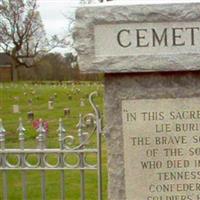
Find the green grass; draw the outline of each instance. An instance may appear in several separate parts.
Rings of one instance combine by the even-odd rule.
[[[0,84],[0,117],[3,121],[4,127],[6,130],[6,148],[15,148],[19,147],[17,128],[18,124],[18,119],[22,117],[26,131],[26,140],[25,144],[26,148],[35,148],[37,145],[36,137],[38,134],[32,126],[32,122],[27,119],[27,112],[33,111],[35,115],[35,119],[42,119],[48,122],[49,126],[49,130],[47,140],[47,146],[50,148],[54,148],[59,146],[57,129],[59,117],[63,119],[68,135],[73,135],[76,139],[76,143],[78,143],[77,130],[76,125],[78,122],[80,112],[84,115],[93,111],[88,101],[88,95],[94,91],[98,91],[98,96],[94,99],[103,116],[103,86],[99,83],[88,83],[70,84],[66,82],[62,85],[58,85],[54,83],[34,84],[26,82],[20,82],[22,83],[14,84],[10,83]],[[67,170],[65,171],[66,181],[66,197],[70,200],[80,200],[80,171]],[[46,190],[47,194],[47,200],[60,200],[60,171],[47,171],[46,176],[47,186]],[[22,196],[21,173],[16,171],[8,172],[9,200],[21,200]],[[28,192],[28,200],[37,200],[41,199],[40,184],[40,171],[27,172]],[[86,171],[86,200],[97,200],[97,175],[96,171]],[[106,156],[105,139],[103,136],[103,196],[105,200],[107,199],[107,177]],[[48,101],[53,95],[55,100],[54,109],[52,110],[48,110]],[[13,113],[12,108],[13,104],[18,104],[20,108],[20,113]],[[64,108],[70,108],[71,112],[70,116],[64,118]],[[0,199],[2,199],[2,173],[0,173]],[[90,155],[89,159],[93,164],[96,160],[96,155]],[[81,98],[85,101],[85,106],[81,107],[80,102]],[[95,146],[95,138],[92,137],[91,146]],[[15,159],[12,155],[9,159],[14,162]],[[50,162],[55,162],[55,158],[50,158]],[[74,162],[74,158],[72,156],[69,161]],[[31,98],[32,104],[28,103]],[[34,158],[30,158],[33,162]],[[72,100],[68,97],[71,96]]]

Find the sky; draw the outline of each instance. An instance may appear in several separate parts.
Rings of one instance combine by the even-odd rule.
[[[45,27],[46,32],[48,35],[59,34],[57,35],[62,35],[67,32],[68,26],[68,19],[67,21],[66,16],[68,17],[74,14],[75,8],[79,5],[79,1],[81,0],[38,0],[40,15],[41,13],[42,20]]]
[[[63,36],[67,35],[67,33],[69,21],[67,17],[73,16],[78,5],[80,5],[80,0],[37,0],[39,5],[39,9],[45,29],[47,36],[55,35],[55,34],[63,38]],[[106,2],[106,0],[104,0],[104,3],[113,4],[121,4],[119,3],[126,4],[127,2],[131,3],[130,2],[137,4],[155,2],[153,3],[157,3],[184,2],[192,2],[190,1],[200,2],[200,0],[115,0],[110,2]],[[65,49],[59,49],[61,48],[55,50],[61,53],[65,53],[66,51]],[[91,1],[95,2],[98,0],[92,0]],[[67,51],[71,51],[68,48]],[[104,5],[102,4],[97,4],[100,5]]]
[[[75,9],[79,4],[80,0],[38,0],[39,5],[39,9],[45,28],[46,32],[48,35],[59,34],[63,35],[67,31],[68,27],[68,21],[65,16],[70,16],[74,14]],[[107,3],[111,4],[115,4],[121,2],[122,4],[126,4],[126,2],[139,3],[139,4],[144,3],[155,2],[159,3],[180,2],[192,2],[190,1],[200,2],[200,0],[113,0],[115,1],[107,2]],[[96,0],[89,0],[94,2],[98,0]],[[103,1],[106,2],[106,0]],[[103,4],[98,4],[101,5]]]

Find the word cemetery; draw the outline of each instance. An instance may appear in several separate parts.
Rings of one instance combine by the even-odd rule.
[[[135,37],[133,37],[133,41],[136,41],[136,47],[149,47],[150,45],[153,47],[157,46],[161,46],[161,45],[165,47],[172,46],[186,46],[186,42],[190,42],[189,43],[188,45],[195,46],[197,42],[196,41],[196,35],[198,35],[199,29],[199,27],[188,27],[184,28],[181,27],[177,28],[172,28],[169,30],[168,28],[164,28],[161,32],[161,34],[158,34],[158,32],[155,28],[151,28],[149,31],[147,28],[137,29],[133,30]],[[132,45],[132,44],[130,36],[132,31],[129,29],[121,29],[117,35],[117,39],[118,43],[121,47],[126,48]],[[130,39],[128,43],[123,43],[122,39],[124,34]],[[189,31],[190,37],[190,41],[189,41],[182,39],[183,35],[187,35]],[[151,41],[151,42],[146,39],[147,34],[150,35]]]
[[[139,24],[137,23],[109,25],[97,25],[95,28],[96,38],[95,42],[97,45],[96,56],[105,56],[109,50],[109,55],[116,56],[136,55],[151,54],[174,53],[176,54],[181,52],[186,53],[195,53],[200,52],[200,36],[199,38],[200,30],[200,23],[198,22],[194,23],[190,22],[183,22],[171,23],[143,23]],[[109,39],[109,44],[105,38],[105,34]]]

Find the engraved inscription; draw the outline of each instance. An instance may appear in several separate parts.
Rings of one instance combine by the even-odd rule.
[[[200,98],[179,98],[175,99],[133,100],[126,100],[122,101],[123,132],[124,142],[124,158],[125,172],[126,194],[127,200],[200,200]]]
[[[164,22],[162,23],[136,23],[124,24],[102,25],[95,25],[95,48],[96,56],[124,56],[152,54],[168,54],[191,53],[200,53],[200,22]]]

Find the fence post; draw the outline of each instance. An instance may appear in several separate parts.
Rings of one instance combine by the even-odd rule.
[[[25,166],[25,157],[24,153],[21,153],[20,156],[20,162],[22,169],[21,173],[22,175],[22,188],[23,196],[23,200],[27,200],[27,188],[26,190],[27,184],[26,177],[26,173],[23,169]],[[19,121],[19,125],[17,130],[19,133],[19,139],[20,145],[20,149],[24,151],[24,144],[25,138],[25,134],[24,134],[26,130],[23,125],[22,120],[20,117]]]
[[[96,121],[97,137],[97,145],[98,153],[97,158],[98,174],[98,200],[102,200],[103,199],[102,192],[103,194],[102,187],[102,121],[99,109],[98,108],[95,104],[92,97],[97,96],[97,92],[92,92],[89,97],[89,101],[95,113]]]
[[[64,164],[64,153],[60,153],[59,159],[60,167],[64,169],[61,170],[61,200],[65,200],[65,179]],[[64,145],[65,141],[66,131],[63,125],[63,123],[62,119],[59,119],[59,127],[57,131],[58,131],[59,141],[60,146],[60,150],[63,150],[64,149]]]
[[[7,181],[7,173],[5,169],[3,168],[6,168],[6,158],[4,153],[2,153],[2,158],[1,156],[3,170],[2,174],[3,178],[3,198],[4,200],[8,200],[8,196]],[[0,119],[0,147],[3,152],[5,149],[5,136],[6,130],[4,129],[2,119]]]
[[[37,130],[38,134],[39,133],[37,138],[39,143],[39,148],[40,150],[44,150],[46,146],[45,144],[46,140],[46,131],[43,125],[43,122],[41,118],[39,121],[39,128]],[[46,200],[46,182],[45,171],[44,169],[41,169],[41,188],[42,200]],[[44,157],[44,153],[40,153],[39,157],[40,161],[40,164],[41,168],[44,168],[45,166]]]
[[[85,200],[85,174],[84,165],[85,167],[84,160],[84,153],[82,152],[79,154],[80,158],[80,164],[81,170],[80,168],[81,184],[81,200]],[[78,134],[80,141],[80,145],[81,143],[80,149],[84,149],[84,143],[83,145],[84,140],[83,129],[85,127],[83,121],[82,115],[80,113],[79,117],[79,121],[77,125],[78,130]]]

